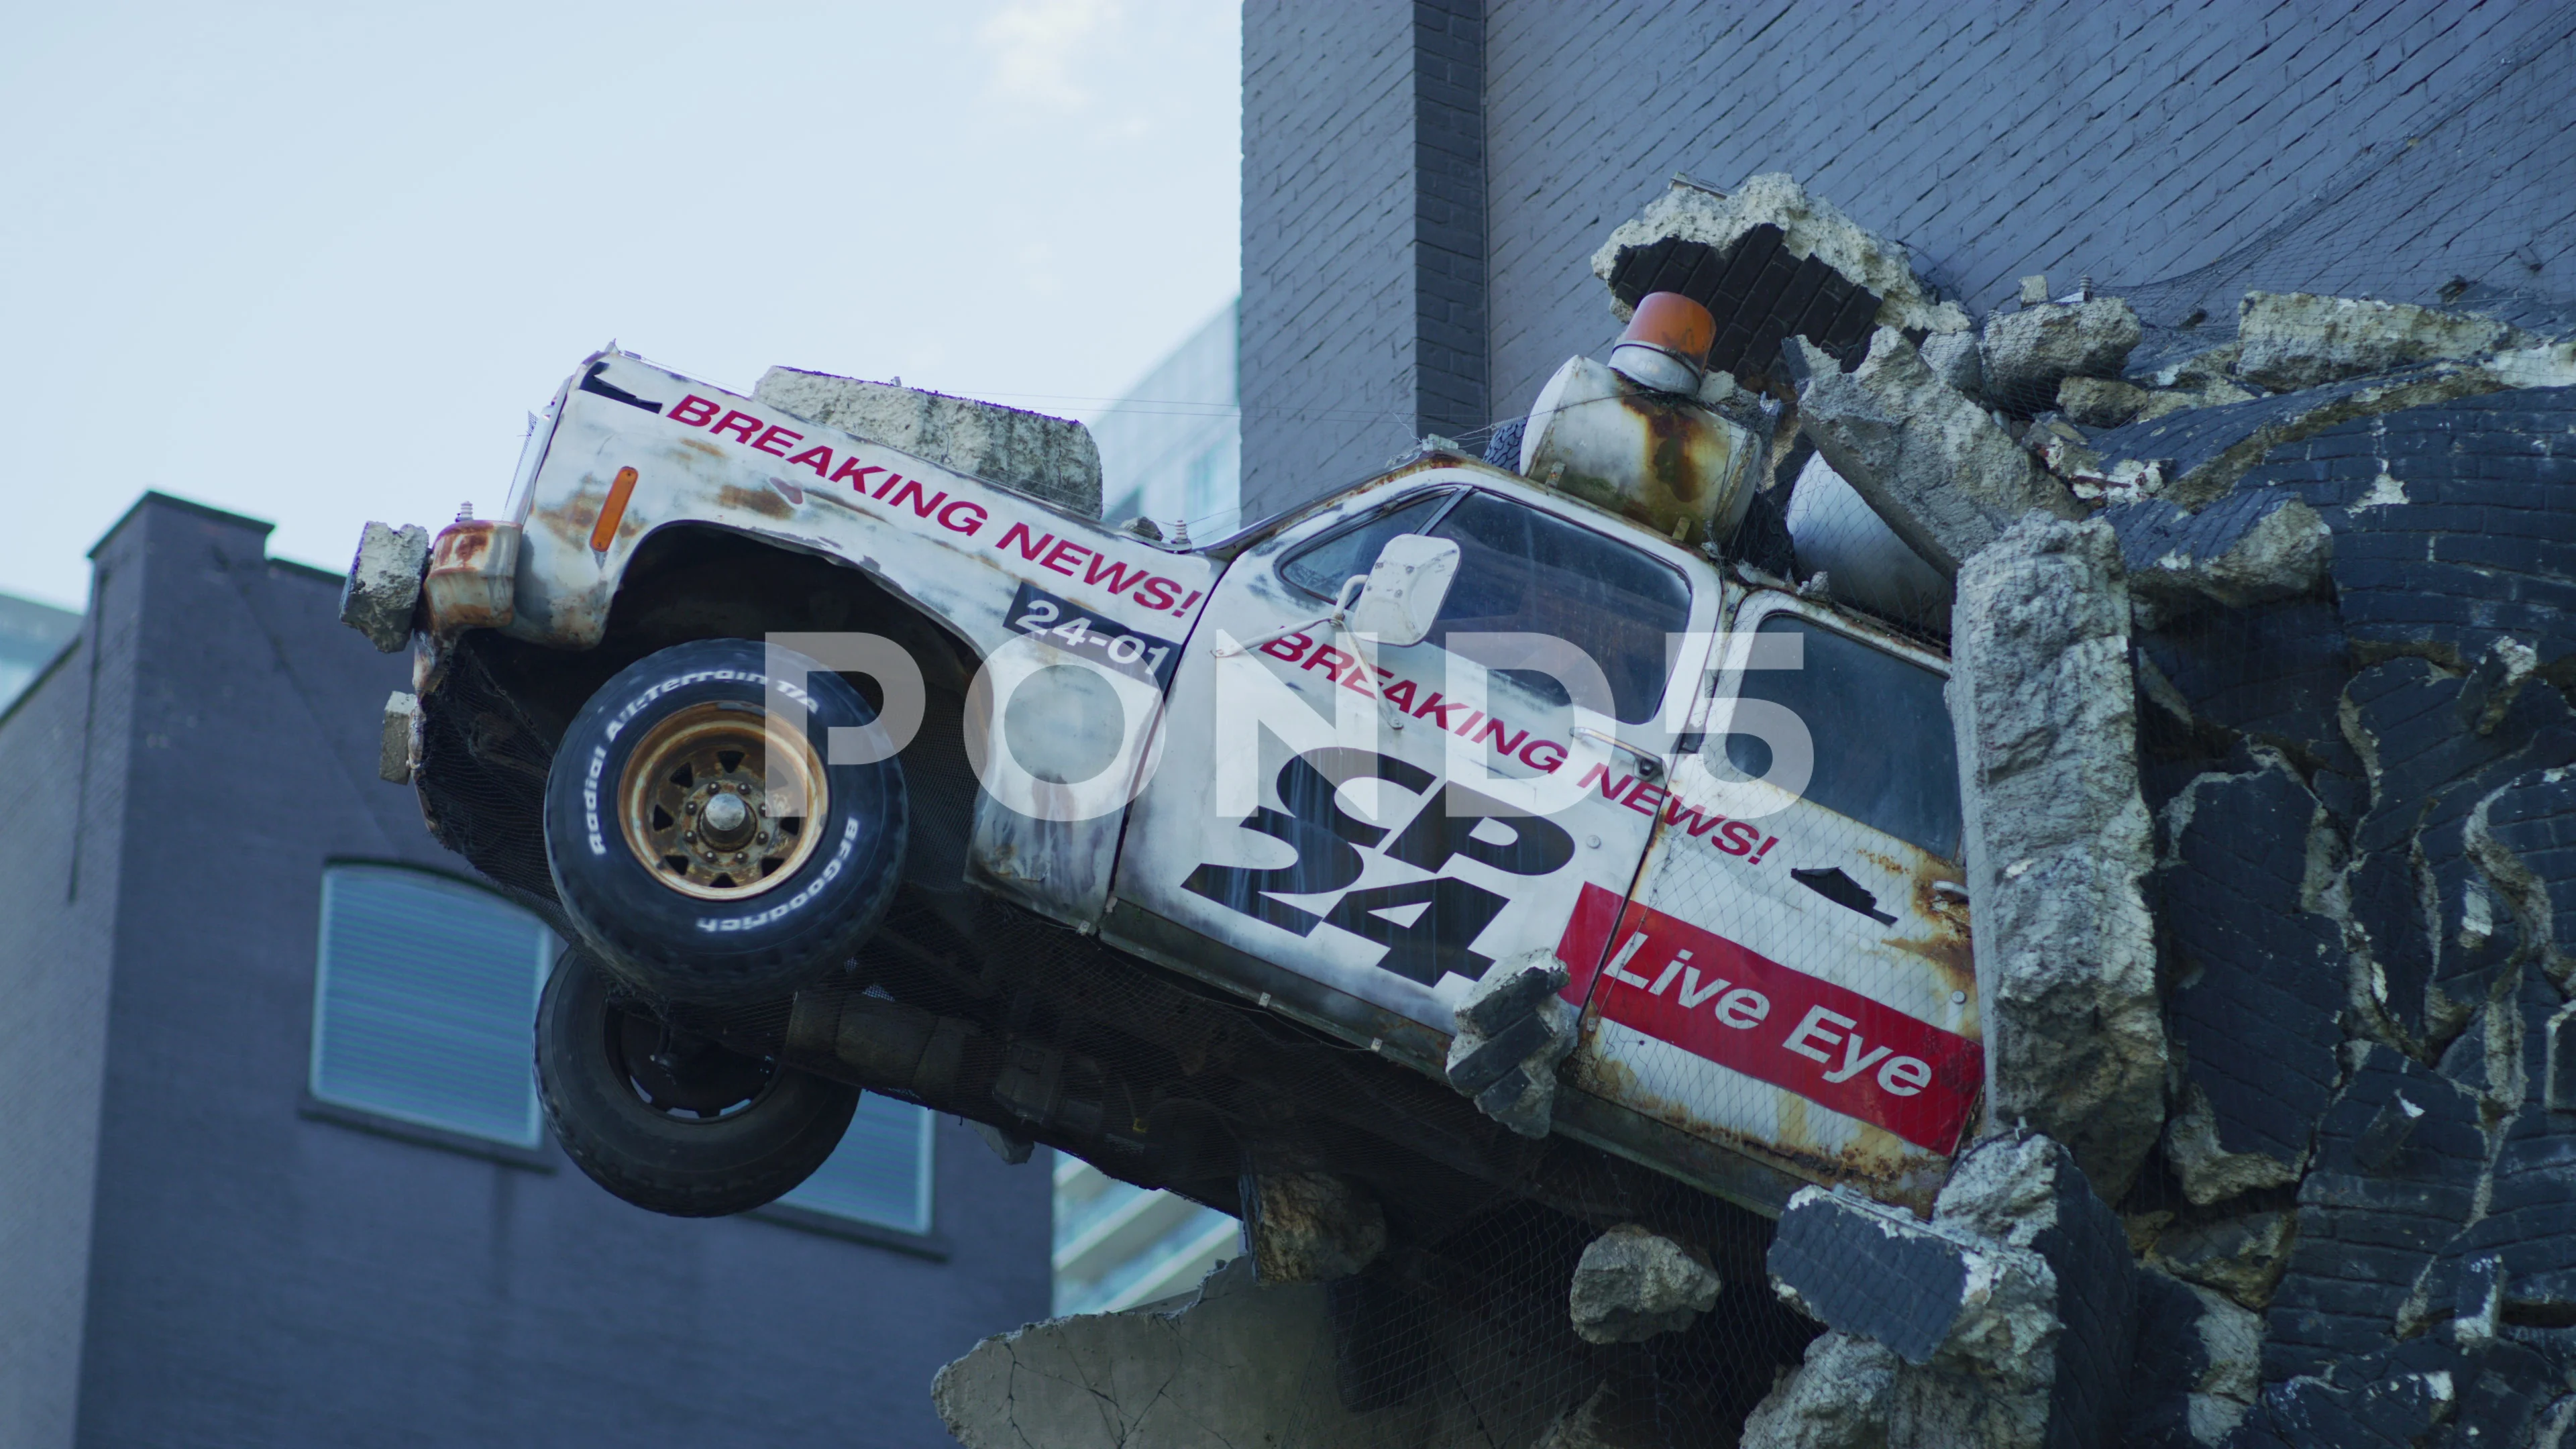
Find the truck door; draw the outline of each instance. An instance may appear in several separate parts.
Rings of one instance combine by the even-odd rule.
[[[1496,959],[1557,944],[1584,890],[1628,894],[1661,802],[1659,744],[1648,743],[1670,669],[1668,637],[1696,628],[1701,649],[1717,608],[1715,575],[1701,562],[1588,510],[1461,469],[1362,497],[1249,549],[1220,580],[1182,658],[1155,775],[1129,817],[1106,934],[1122,945],[1417,1061],[1449,1034],[1455,1000]],[[1376,649],[1313,621],[1393,536],[1408,532],[1457,541],[1461,563],[1431,634],[1421,645]],[[1613,723],[1579,736],[1568,690],[1539,670],[1493,667],[1473,699],[1475,634],[1553,635],[1598,663]],[[1552,780],[1567,798],[1552,814],[1517,814],[1451,779],[1455,748],[1504,781]],[[1231,803],[1216,796],[1227,768],[1243,782]],[[1331,734],[1331,722],[1356,712],[1361,730]]]
[[[1853,1181],[1888,1199],[1928,1201],[1982,1089],[1982,1058],[1961,860],[1960,799],[1940,655],[1777,590],[1757,590],[1736,611],[1704,743],[1676,763],[1667,815],[1630,899],[1589,885],[1567,932],[1565,960],[1589,980],[1573,1078],[1580,1090],[1810,1180]],[[1803,732],[1813,767],[1797,769]]]

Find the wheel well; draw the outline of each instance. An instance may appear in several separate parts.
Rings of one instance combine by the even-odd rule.
[[[595,692],[622,668],[662,649],[701,638],[759,638],[775,632],[871,632],[893,639],[921,666],[928,700],[921,731],[902,754],[916,825],[907,879],[936,891],[961,887],[977,782],[963,752],[962,703],[979,661],[969,647],[935,619],[851,565],[724,529],[684,524],[655,531],[641,544],[622,577],[600,644],[583,652],[553,649],[490,631],[472,631],[459,642],[448,682],[423,702],[432,745],[422,787],[434,834],[488,875],[551,901],[552,885],[526,826],[541,817],[544,772],[571,721]],[[845,675],[873,706],[883,702],[876,680]],[[487,829],[469,817],[491,815]]]

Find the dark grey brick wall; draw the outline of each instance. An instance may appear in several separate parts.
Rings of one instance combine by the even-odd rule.
[[[75,954],[62,964],[108,989],[77,1431],[79,1445],[713,1444],[949,1445],[927,1398],[931,1374],[982,1337],[1046,1313],[1050,1185],[1042,1164],[1006,1168],[965,1129],[941,1127],[935,1228],[957,1246],[945,1264],[750,1218],[682,1222],[617,1203],[560,1159],[545,1172],[379,1136],[302,1115],[322,867],[349,857],[460,871],[426,836],[410,792],[376,780],[373,719],[410,668],[336,624],[337,581],[263,558],[264,525],[149,499],[100,548],[110,585],[94,624],[127,659],[131,712],[101,710],[90,818],[102,825],[83,861],[82,928],[113,937],[111,981]],[[59,746],[66,682],[60,674],[0,730],[0,760]],[[0,921],[65,885],[63,861],[0,878]]]
[[[2423,301],[2452,276],[2576,295],[2576,162],[2567,97],[2576,92],[2576,5],[2374,0],[2336,15],[2305,3],[1910,5],[1684,3],[1596,10],[1527,0],[1493,0],[1488,21],[1490,290],[1496,411],[1520,410],[1564,355],[1606,344],[1616,327],[1587,262],[1610,228],[1635,213],[1678,170],[1723,187],[1762,171],[1787,171],[1873,229],[1906,242],[1925,276],[1981,313],[2011,295],[2019,275],[2045,271],[2063,285],[2086,273],[2117,289],[2224,264],[2206,286],[2212,312],[2229,313],[2244,287],[2314,289]]]
[[[1683,3],[1602,7],[1491,0],[1483,20],[1487,411],[1516,413],[1567,353],[1600,349],[1616,331],[1588,257],[1679,170],[1723,187],[1760,171],[1788,171],[1874,229],[1907,242],[1926,276],[1980,313],[2011,294],[2017,276],[2044,270],[2063,286],[2085,273],[2148,304],[2149,320],[2173,322],[2200,306],[2223,318],[2248,286],[2429,300],[2455,276],[2486,287],[2576,296],[2576,158],[2566,97],[2576,93],[2576,4],[2375,0],[2335,13],[2307,3],[2020,4]],[[1406,139],[1399,7],[1388,3],[1291,6],[1272,1],[1245,6],[1243,394],[1247,501],[1273,507],[1339,485],[1401,447],[1409,381],[1419,417],[1465,400],[1406,371],[1425,341],[1446,347],[1457,335],[1402,295],[1406,202],[1432,148]]]
[[[1485,276],[1484,0],[1417,0],[1415,7],[1415,260],[1417,333],[1415,375],[1417,429],[1453,436],[1488,422]]]
[[[0,1004],[0,1090],[21,1106],[0,1120],[0,1284],[0,1444],[50,1449],[72,1443],[98,1143],[110,954],[135,657],[131,599],[141,580],[125,570],[101,569],[82,636],[72,652],[0,715]]]
[[[1415,272],[1409,242],[1414,220],[1414,11],[1410,0],[1251,0],[1244,6],[1242,232],[1243,514],[1248,519],[1357,479],[1414,439]]]

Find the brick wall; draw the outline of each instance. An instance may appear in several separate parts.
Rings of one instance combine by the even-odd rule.
[[[2150,320],[2177,321],[2196,305],[2224,317],[2244,287],[2303,288],[2428,301],[2449,280],[2576,297],[2576,150],[2565,139],[2565,97],[2576,92],[2576,4],[2379,0],[2333,16],[2305,4],[1850,5],[1808,0],[1597,7],[1491,0],[1483,20],[1486,366],[1491,414],[1517,412],[1565,354],[1604,346],[1615,328],[1588,256],[1678,170],[1723,187],[1764,170],[1788,170],[1872,228],[1908,242],[1926,276],[1982,313],[2033,271],[2070,285],[2079,274],[2151,297]],[[1422,416],[1463,402],[1407,371],[1424,339],[1446,346],[1456,334],[1403,296],[1407,217],[1430,147],[1405,143],[1407,63],[1402,6],[1247,4],[1245,10],[1244,394],[1247,495],[1272,506],[1340,484],[1404,444],[1408,391]]]
[[[1243,314],[1239,361],[1245,386],[1243,510],[1247,520],[1358,478],[1413,439],[1414,275],[1409,243],[1415,210],[1412,5],[1401,0],[1249,0],[1244,13]]]

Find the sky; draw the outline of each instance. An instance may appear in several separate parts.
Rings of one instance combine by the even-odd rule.
[[[501,504],[529,417],[588,352],[611,341],[676,370],[744,393],[774,363],[904,383],[1071,416],[1092,416],[1233,296],[1238,284],[1239,36],[1237,7],[1222,0],[951,0],[951,4],[46,6],[0,3],[0,382],[16,424],[0,473],[11,547],[0,553],[0,590],[77,609],[88,591],[87,549],[148,488],[276,522],[270,554],[344,570],[365,519],[440,526],[468,501],[487,512]]]

